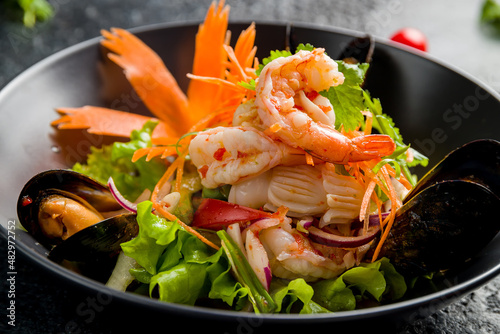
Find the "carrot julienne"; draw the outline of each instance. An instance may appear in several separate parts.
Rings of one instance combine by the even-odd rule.
[[[158,203],[153,203],[153,208],[160,214],[167,219],[168,219],[177,223],[178,224],[188,232],[194,235],[195,236],[204,243],[209,246],[217,250],[220,248],[212,242],[207,239],[203,236],[197,231],[188,225],[183,222],[174,215],[164,209],[162,205]]]

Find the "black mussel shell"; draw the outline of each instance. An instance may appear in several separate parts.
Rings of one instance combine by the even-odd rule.
[[[63,260],[79,262],[93,262],[105,258],[112,258],[120,252],[121,248],[120,244],[128,241],[137,236],[138,232],[138,226],[135,214],[122,214],[104,220],[94,225],[88,227],[74,234],[51,250],[48,257],[52,260],[59,262]]]
[[[388,257],[401,274],[411,277],[446,270],[462,264],[475,255],[491,241],[500,230],[500,223],[498,213],[500,206],[500,198],[485,186],[469,181],[453,180],[440,182],[432,185],[408,200],[398,212],[393,226],[381,250],[380,255]]]
[[[500,195],[500,142],[490,139],[483,139],[470,142],[451,152],[425,175],[405,198],[405,202],[411,199],[419,192],[433,184],[446,180],[469,180],[483,185],[491,190],[495,194]]]
[[[38,212],[39,206],[45,197],[55,192],[59,191],[66,194],[72,194],[67,196],[75,199],[79,198],[89,204],[99,212],[108,212],[120,210],[121,206],[115,201],[108,188],[104,185],[89,177],[71,170],[49,170],[38,174],[31,178],[22,189],[19,196],[17,204],[17,212],[22,226],[40,243],[49,248],[53,241],[48,240],[40,230],[38,222]]]
[[[27,229],[31,235],[33,235],[37,241],[48,249],[50,249],[55,245],[60,244],[63,240],[60,238],[52,238],[48,237],[43,233],[39,223],[39,211],[45,200],[54,195],[71,199],[79,203],[90,211],[96,212],[95,208],[82,198],[72,193],[58,189],[45,189],[40,191],[32,203],[23,207],[23,216],[19,215],[22,223]]]
[[[104,283],[108,280],[116,263],[117,256],[121,250],[120,244],[129,241],[138,235],[138,226],[135,214],[124,214],[109,218],[86,228],[76,233],[52,249],[48,255],[49,259],[94,280]]]

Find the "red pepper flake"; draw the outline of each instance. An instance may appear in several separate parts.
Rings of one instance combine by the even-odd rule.
[[[225,155],[226,149],[224,148],[219,148],[213,155],[214,159],[218,161],[222,161],[223,157],[224,153]]]
[[[24,196],[22,199],[22,203],[21,203],[23,207],[29,205],[33,203],[33,200],[28,196]]]
[[[305,240],[304,239],[301,235],[297,233],[294,233],[292,234],[297,244],[298,248],[298,253],[303,253],[306,248],[305,244]]]
[[[201,173],[202,178],[206,178],[206,174],[207,174],[209,168],[208,165],[205,165],[199,168],[200,175]]]
[[[319,96],[319,93],[316,91],[310,91],[312,92],[307,92],[306,95],[307,98],[312,101],[317,97]]]
[[[244,158],[248,156],[248,154],[243,152],[238,151],[237,154],[237,158],[240,159]]]

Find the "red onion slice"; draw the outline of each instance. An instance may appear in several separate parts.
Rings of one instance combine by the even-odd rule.
[[[369,216],[369,221],[368,226],[370,227],[379,226],[380,224],[380,218],[378,214],[372,214],[370,215]],[[356,229],[363,228],[364,223],[358,220],[351,222],[351,229]],[[389,212],[385,212],[381,214],[382,221],[383,220],[389,215]]]
[[[137,213],[137,206],[135,203],[131,202],[124,197],[119,191],[116,186],[111,176],[108,180],[108,186],[112,195],[119,204],[125,209],[133,213]]]
[[[308,229],[310,239],[315,242],[321,244],[328,246],[336,247],[349,248],[353,248],[361,246],[366,244],[375,238],[380,231],[380,225],[370,228],[367,234],[360,236],[341,236],[326,232],[314,226],[310,226]]]
[[[312,225],[314,221],[313,217],[304,217],[297,222],[297,230],[304,232],[305,231]]]

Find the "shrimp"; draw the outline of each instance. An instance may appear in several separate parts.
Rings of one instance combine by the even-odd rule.
[[[386,135],[371,135],[361,136],[351,139],[334,129],[330,118],[323,112],[318,112],[326,108],[311,108],[311,103],[304,103],[304,94],[315,96],[319,92],[341,84],[344,80],[343,74],[339,72],[337,64],[324,53],[324,49],[319,48],[312,51],[301,50],[293,56],[277,58],[266,65],[261,72],[256,89],[256,103],[259,115],[264,125],[276,136],[282,141],[293,147],[299,147],[313,156],[325,161],[340,164],[368,160],[392,154],[395,149],[395,145],[392,139]]]
[[[338,249],[337,256],[327,257],[323,256],[320,252],[315,249],[309,240],[290,225],[290,219],[285,219],[283,222],[276,226],[265,229],[260,232],[259,238],[269,258],[269,263],[274,276],[287,279],[303,278],[307,281],[314,281],[320,278],[328,279],[336,277],[346,270],[346,266],[342,258],[350,252],[342,249]]]
[[[197,168],[201,178],[202,185],[208,188],[214,188],[226,184],[234,184],[251,177],[257,176],[282,163],[286,163],[290,155],[299,154],[303,155],[303,151],[298,151],[280,142],[274,141],[263,133],[251,127],[216,127],[199,133],[191,142],[189,148],[189,154],[193,163]]]

